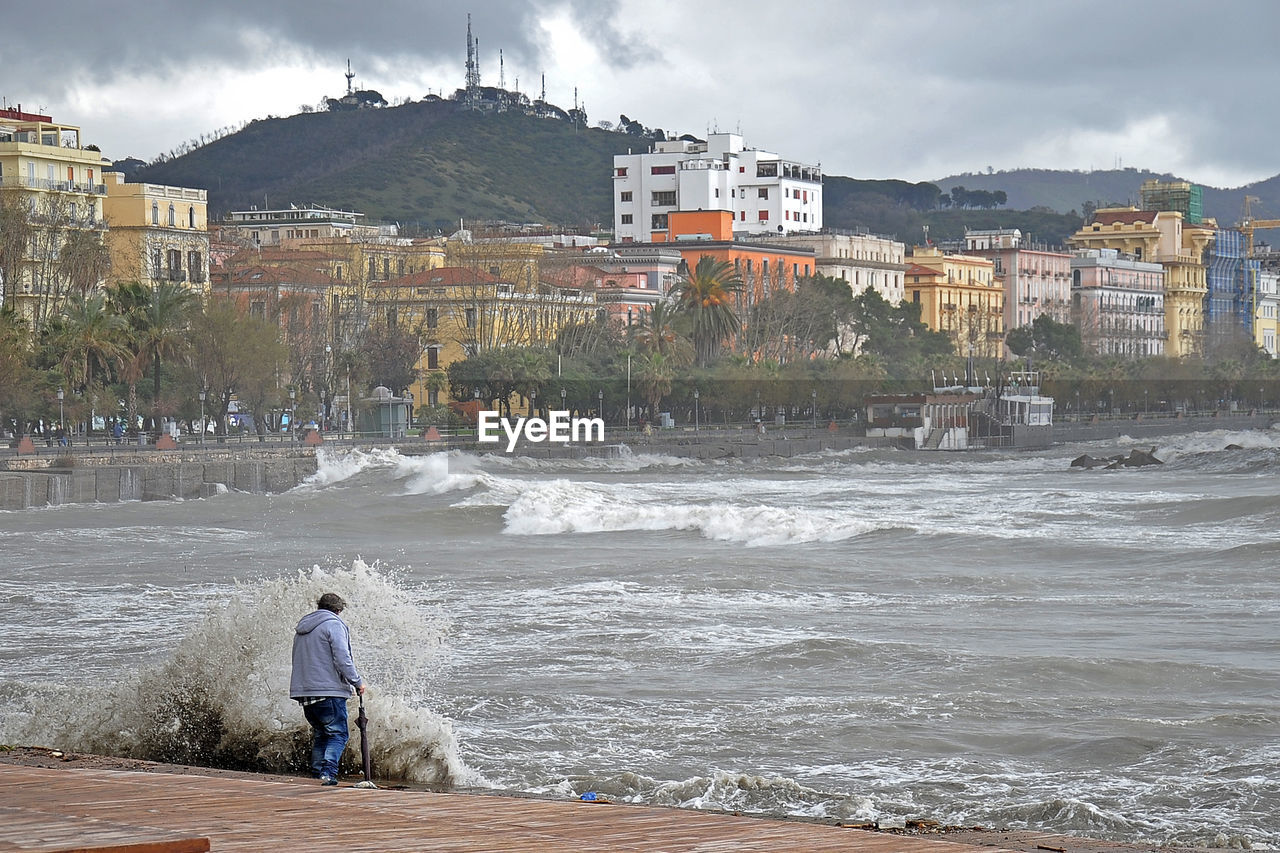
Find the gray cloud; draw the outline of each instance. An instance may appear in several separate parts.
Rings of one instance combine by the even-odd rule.
[[[771,0],[713,0],[694,6],[670,0],[480,0],[471,9],[486,83],[497,83],[499,48],[505,57],[508,80],[531,92],[543,70],[582,66],[581,57],[555,56],[542,27],[552,16],[570,21],[594,54],[589,79],[548,79],[549,95],[579,84],[595,118],[615,118],[620,111],[667,129],[702,133],[710,123],[745,129],[752,143],[823,162],[829,170],[857,176],[941,177],[948,172],[979,168],[1111,166],[1114,158],[1159,170],[1263,177],[1280,171],[1271,143],[1280,122],[1265,101],[1280,65],[1272,41],[1280,26],[1280,4],[1224,0],[1212,9],[1184,0],[973,0],[828,0],[779,4]],[[350,57],[359,83],[391,96],[421,97],[425,85],[448,92],[462,83],[467,7],[443,0],[386,0],[360,8],[337,2],[223,0],[217,3],[125,0],[90,21],[77,1],[50,0],[29,20],[23,38],[5,40],[3,93],[9,100],[43,104],[65,121],[77,121],[68,104],[82,103],[87,84],[112,85],[126,102],[134,82],[159,76],[174,93],[225,68],[254,69],[301,63],[334,68],[303,101],[340,91],[345,60]],[[148,117],[160,104],[122,102],[102,125],[103,133],[145,139],[183,124],[183,116]],[[186,120],[188,137],[226,122],[194,110]],[[1167,129],[1147,139],[1132,127]],[[155,139],[152,154],[179,140]]]

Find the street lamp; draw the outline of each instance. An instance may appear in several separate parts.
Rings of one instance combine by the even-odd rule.
[[[700,394],[699,389],[695,388],[693,394],[695,405],[695,432],[699,431],[700,426],[699,421],[699,400]]]
[[[598,391],[598,411],[599,415],[603,420],[603,391],[602,389]]]
[[[201,410],[200,429],[201,433],[200,440],[200,445],[204,444],[206,430],[205,423],[205,403],[207,395],[206,389],[202,388],[198,394],[201,406]]]
[[[59,404],[59,429],[61,432],[60,440],[65,440],[64,410],[63,408],[64,392],[63,388],[59,387],[56,394]]]
[[[817,392],[815,388],[811,392],[812,407],[813,429],[816,430],[816,404]]]
[[[322,429],[332,429],[333,388],[328,384],[332,381],[332,346],[326,343],[325,348],[326,357],[324,389],[329,395],[328,405],[322,405],[323,410],[322,417]],[[322,400],[322,404],[326,402]]]
[[[533,415],[536,416],[538,412],[537,401],[538,393],[536,388],[532,390],[531,396],[531,400]]]
[[[288,426],[291,444],[295,438],[295,414],[296,410],[295,405],[295,399],[296,391],[292,386],[289,390],[290,405],[289,414],[289,422]]]
[[[562,387],[560,390],[560,394],[562,403],[562,410],[566,410],[566,399],[567,393],[566,389]]]

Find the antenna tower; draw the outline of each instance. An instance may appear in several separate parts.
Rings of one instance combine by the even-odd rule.
[[[506,90],[505,73],[505,69],[503,53],[502,49],[500,49],[500,66],[499,89]]]
[[[545,72],[541,76],[541,91],[540,100],[545,103],[546,101],[545,76]]]
[[[478,41],[473,39],[470,13],[467,17],[467,54],[465,83],[468,90],[480,87],[480,76],[478,60]]]
[[[352,81],[355,76],[351,69],[350,59],[347,60],[347,70],[345,74],[347,82],[347,94],[349,95],[353,94]]]

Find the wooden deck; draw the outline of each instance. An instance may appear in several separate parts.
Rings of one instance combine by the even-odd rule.
[[[674,809],[478,795],[320,787],[315,781],[217,777],[81,768],[0,766],[0,851],[111,851],[115,853],[198,853],[202,851],[410,851],[689,851],[695,853],[758,851],[873,853],[991,853],[1004,849],[869,832],[826,825],[739,817]]]

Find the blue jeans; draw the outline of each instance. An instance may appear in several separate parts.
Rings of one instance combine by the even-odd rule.
[[[338,775],[338,765],[349,737],[347,699],[338,697],[326,697],[320,701],[303,707],[305,717],[313,730],[313,742],[311,764],[312,769],[317,776],[325,776],[336,779]]]

